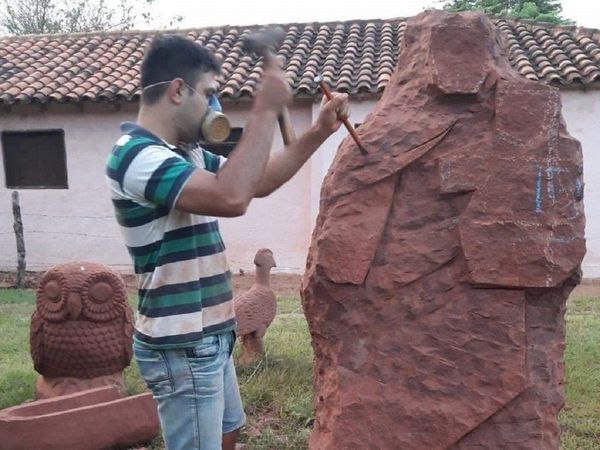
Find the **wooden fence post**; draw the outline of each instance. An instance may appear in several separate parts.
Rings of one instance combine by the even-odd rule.
[[[16,285],[17,288],[23,288],[25,283],[26,258],[25,245],[22,221],[19,200],[19,193],[16,191],[12,191],[12,203],[14,220],[14,224],[13,226],[16,238],[18,258]]]

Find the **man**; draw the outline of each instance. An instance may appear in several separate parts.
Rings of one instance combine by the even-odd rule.
[[[120,138],[107,161],[107,177],[117,218],[138,277],[139,307],[134,338],[134,354],[141,374],[157,402],[163,436],[168,449],[234,450],[239,430],[245,419],[231,355],[235,338],[235,323],[230,275],[217,222],[213,217],[232,217],[244,214],[252,198],[267,196],[292,177],[325,139],[341,126],[340,118],[348,115],[347,95],[338,94],[323,106],[316,124],[283,151],[269,157],[277,115],[291,99],[291,91],[279,67],[266,68],[241,140],[229,160],[192,145],[201,139],[200,129],[217,88],[218,62],[207,50],[179,36],[164,36],[156,39],[145,55],[141,69],[142,98],[136,125]]]

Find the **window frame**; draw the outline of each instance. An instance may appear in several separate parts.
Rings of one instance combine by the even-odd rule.
[[[230,134],[226,140],[220,143],[212,144],[214,143],[202,142],[201,147],[206,150],[214,154],[228,158],[234,150],[236,145],[240,142],[244,129],[241,127],[232,127],[230,133]],[[222,146],[223,147],[227,146],[230,147],[229,151],[225,154],[221,151],[217,150]]]
[[[8,189],[20,190],[31,189],[69,189],[68,170],[65,137],[64,129],[58,128],[49,128],[47,129],[7,130],[3,130],[0,135],[0,139],[5,181],[5,187]],[[16,136],[21,136],[26,137],[37,134],[51,134],[58,139],[58,146],[50,148],[60,160],[52,168],[61,170],[60,181],[56,184],[50,184],[46,183],[38,184],[24,184],[21,175],[21,181],[13,175],[10,175],[9,166],[14,165],[9,161],[16,161],[18,157],[14,154],[19,150],[11,147],[16,143],[7,141]]]

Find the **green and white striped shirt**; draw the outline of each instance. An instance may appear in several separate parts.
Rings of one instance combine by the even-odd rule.
[[[153,348],[177,348],[192,345],[206,335],[235,329],[235,317],[232,298],[231,277],[217,220],[212,217],[196,215],[173,208],[184,186],[195,170],[206,170],[215,174],[226,159],[199,148],[184,150],[171,146],[141,127],[126,125],[129,131],[118,140],[107,160],[106,175],[116,216],[133,262],[138,281],[139,302],[134,339]]]

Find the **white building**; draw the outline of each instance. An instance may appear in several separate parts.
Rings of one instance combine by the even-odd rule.
[[[19,190],[24,227],[28,270],[41,270],[68,260],[95,260],[131,272],[131,263],[116,224],[104,179],[104,160],[119,135],[119,123],[134,120],[139,99],[138,68],[145,47],[157,32],[114,33],[9,37],[0,38],[0,129],[2,133],[2,153],[0,175],[0,270],[15,270],[17,262],[11,200],[14,187],[38,186]],[[496,22],[507,39],[512,64],[523,76],[560,87],[565,119],[570,133],[582,142],[584,157],[587,254],[583,264],[585,278],[600,278],[600,151],[600,31],[502,20]],[[279,50],[296,97],[290,111],[297,135],[308,128],[318,113],[320,96],[312,79],[322,73],[334,89],[350,92],[353,123],[361,123],[378,99],[395,66],[405,24],[403,19],[283,25],[287,36]],[[302,272],[318,207],[321,182],[346,131],[342,127],[288,184],[267,199],[255,199],[244,217],[220,220],[232,270],[250,269],[256,249],[267,246],[274,250],[279,270]],[[223,62],[222,103],[235,128],[244,126],[257,77],[256,59],[242,54],[238,38],[254,27],[228,27],[176,31],[212,49]],[[282,147],[280,136],[275,137],[274,152]]]

